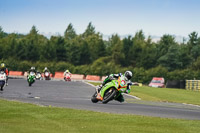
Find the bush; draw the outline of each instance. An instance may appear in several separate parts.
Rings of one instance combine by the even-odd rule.
[[[143,77],[145,77],[143,82],[145,83],[149,83],[152,79],[154,77],[164,77],[164,78],[166,82],[168,71],[165,67],[160,66],[156,66],[158,67],[152,68],[150,69],[145,72],[145,76]]]
[[[168,73],[168,77],[167,75],[168,80],[186,80],[189,79],[187,80],[199,79],[198,74],[196,74],[196,72],[192,70],[188,69],[183,69],[185,70],[176,70]]]

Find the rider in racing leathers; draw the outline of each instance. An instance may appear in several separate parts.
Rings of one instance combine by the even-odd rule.
[[[108,76],[106,78],[103,82],[98,88],[98,92],[100,92],[101,88],[106,84],[114,79],[119,79],[117,78],[122,76],[122,73],[118,73],[120,74],[111,74]],[[130,71],[126,71],[124,74],[126,82],[127,82],[127,88],[126,93],[130,93],[130,85],[132,85],[132,82],[130,80],[132,77],[132,72]],[[123,95],[120,94],[116,100],[120,102],[124,102],[124,98]]]
[[[71,78],[71,74],[68,69],[64,72],[64,80],[66,77],[65,78],[66,74],[69,74]]]
[[[1,63],[0,70],[0,71],[4,71],[6,74],[6,86],[8,86],[8,78],[9,72],[5,65],[5,63]]]
[[[28,75],[27,76],[31,73],[29,72],[34,72],[35,76],[37,71],[36,72],[35,67],[30,67],[32,68],[28,71]]]
[[[49,69],[46,67],[45,67],[43,71],[43,73],[48,72],[50,73]]]

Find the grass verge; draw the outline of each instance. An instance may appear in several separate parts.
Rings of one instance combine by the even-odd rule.
[[[138,86],[132,86],[130,95],[133,95],[138,97],[142,99],[142,100],[149,101],[169,102],[184,103],[191,104],[200,105],[200,92],[196,91],[187,90],[183,89],[179,89],[165,88],[157,88],[145,86],[140,87]],[[94,85],[98,85],[101,83],[98,83],[88,82]]]
[[[51,107],[43,107],[35,105],[30,104],[11,101],[1,100],[0,98],[0,132],[3,133],[36,133],[34,132],[41,133],[103,133],[101,132],[108,133],[118,132],[123,133],[123,132],[130,133],[156,133],[198,133],[200,130],[200,121],[194,120],[188,120],[174,119],[151,117],[139,116],[114,114],[93,112],[91,111],[84,111],[71,109]]]

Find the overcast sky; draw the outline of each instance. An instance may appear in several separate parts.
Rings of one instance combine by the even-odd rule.
[[[134,35],[138,30],[142,29],[146,35],[158,36],[162,36],[164,34],[169,34],[179,36],[183,36],[187,37],[191,32],[195,31],[200,34],[200,0],[0,0],[0,25],[4,31],[9,33],[12,32],[24,33],[28,33],[34,24],[39,31],[39,33],[46,34],[53,34],[58,33],[62,36],[69,23],[72,23],[74,28],[78,34],[83,33],[90,21],[95,26],[95,30],[105,35],[111,35],[115,33],[122,35]]]

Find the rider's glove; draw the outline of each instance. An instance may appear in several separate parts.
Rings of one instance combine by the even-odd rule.
[[[130,89],[128,89],[124,92],[128,94],[129,92],[130,94]]]
[[[112,80],[114,79],[113,75],[109,75],[109,79]]]

